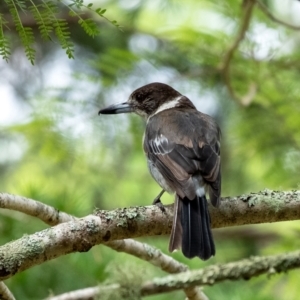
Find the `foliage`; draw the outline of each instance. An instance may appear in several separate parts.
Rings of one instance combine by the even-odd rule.
[[[0,14],[0,54],[7,62],[10,54],[10,50],[9,43],[7,38],[4,34],[4,26],[6,25],[7,21],[4,19],[3,14]]]
[[[60,45],[66,52],[68,58],[74,58],[74,44],[71,40],[70,34],[71,34],[68,20],[58,17],[63,4],[68,11],[70,16],[78,19],[78,23],[88,35],[94,37],[100,33],[97,25],[93,18],[84,16],[81,16],[87,11],[97,14],[96,15],[105,19],[118,28],[121,26],[114,20],[112,21],[104,16],[106,9],[98,8],[94,8],[92,3],[85,5],[83,0],[72,0],[71,4],[67,4],[63,1],[52,1],[42,0],[39,4],[38,1],[30,0],[26,1],[22,0],[4,0],[7,5],[15,27],[19,35],[27,57],[31,64],[34,64],[35,56],[36,51],[34,47],[35,40],[32,27],[23,25],[21,14],[32,16],[38,27],[42,39],[47,40],[52,40],[52,35],[55,35]],[[8,23],[3,14],[0,14],[0,54],[7,62],[11,53],[8,40],[4,32],[4,26],[10,29],[7,25]]]

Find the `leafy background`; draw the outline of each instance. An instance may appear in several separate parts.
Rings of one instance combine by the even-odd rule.
[[[85,8],[90,18],[95,20],[100,34],[94,37],[87,35],[78,22],[67,17],[75,60],[69,60],[60,47],[60,41],[46,42],[39,37],[37,26],[28,13],[21,21],[30,25],[35,39],[33,45],[36,66],[31,66],[17,33],[13,28],[4,32],[11,46],[8,62],[0,61],[1,89],[0,130],[0,190],[33,198],[80,217],[91,213],[94,208],[108,209],[136,205],[149,205],[160,190],[148,173],[141,147],[144,122],[136,115],[98,116],[97,111],[108,104],[125,101],[133,90],[149,82],[158,81],[169,84],[191,99],[199,110],[211,114],[219,123],[223,133],[222,148],[222,196],[231,196],[265,189],[286,190],[299,188],[300,151],[300,84],[300,46],[299,32],[274,22],[256,5],[253,11],[249,29],[230,63],[230,81],[236,95],[246,95],[250,86],[255,89],[249,105],[244,105],[229,92],[220,67],[226,52],[236,37],[243,10],[241,1],[208,1],[202,0],[174,1],[94,1],[95,5],[106,8],[105,16],[110,20],[116,19],[122,30]],[[52,293],[57,294],[106,282],[119,281],[125,284],[164,275],[161,271],[128,255],[117,253],[103,246],[96,246],[87,253],[72,254],[30,269],[11,278],[6,283],[18,299],[42,299]],[[217,249],[217,256],[207,262],[185,259],[180,252],[171,255],[195,269],[211,264],[233,261],[253,255],[271,255],[299,248],[299,222],[276,223],[214,230]],[[205,293],[212,299],[296,299],[300,291],[297,270],[280,276],[262,277],[248,281],[227,282],[204,288]],[[41,222],[23,214],[1,209],[0,214],[0,244],[46,228]],[[290,0],[261,2],[279,19],[290,24],[299,24],[300,2]],[[139,239],[167,252],[168,236]],[[154,296],[148,299],[183,299],[183,292],[175,292],[171,294]],[[2,2],[0,9],[4,17],[10,13]],[[163,196],[163,201],[170,204],[173,200],[173,196]],[[67,8],[60,7],[61,14]]]

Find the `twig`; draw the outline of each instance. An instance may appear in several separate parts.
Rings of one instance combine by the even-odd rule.
[[[300,26],[289,24],[291,23],[286,23],[285,21],[281,20],[274,16],[270,10],[261,2],[257,0],[257,2],[256,0],[258,6],[265,15],[271,19],[273,21],[277,23],[287,27],[294,30],[300,30]]]
[[[77,290],[59,295],[47,297],[45,300],[83,300],[100,299],[99,296],[108,292],[113,292],[113,291],[121,288],[119,284],[111,284],[113,285],[109,285],[105,286],[106,285]]]
[[[247,30],[248,30],[252,14],[253,8],[256,2],[255,0],[245,0],[243,7],[243,14],[239,28],[235,39],[226,52],[219,68],[221,73],[223,77],[224,82],[232,98],[239,104],[246,106],[250,104],[256,93],[257,86],[253,83],[250,85],[248,93],[245,96],[241,97],[236,94],[232,86],[230,76],[230,64],[236,50],[241,42],[244,38]]]
[[[15,298],[11,292],[5,284],[1,281],[0,282],[0,299],[3,300],[15,300]]]
[[[150,295],[168,292],[184,288],[188,286],[203,285],[210,285],[227,280],[236,280],[247,279],[264,274],[272,275],[274,274],[283,272],[300,267],[300,250],[286,254],[261,257],[254,257],[231,263],[220,265],[213,265],[200,270],[191,271],[175,275],[171,275],[161,278],[156,278],[142,286],[141,295]]]

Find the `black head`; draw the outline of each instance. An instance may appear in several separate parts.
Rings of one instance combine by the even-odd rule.
[[[162,83],[155,82],[141,87],[134,91],[130,96],[128,101],[133,107],[135,112],[140,115],[146,117],[153,114],[162,104],[169,102],[178,98],[182,96],[178,91],[167,85]]]
[[[162,105],[169,102],[180,98],[182,95],[171,87],[165,84],[156,82],[154,83],[148,84],[137,89],[131,94],[127,102],[115,105],[110,106],[104,109],[99,111],[99,114],[114,114],[121,113],[134,112],[146,118],[155,113],[156,110]]]

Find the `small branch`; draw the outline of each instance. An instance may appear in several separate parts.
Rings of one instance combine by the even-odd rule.
[[[79,219],[71,215],[61,212],[54,208],[38,201],[28,198],[11,194],[5,193],[0,193],[0,208],[8,209],[18,211],[34,217],[38,218],[47,224],[52,226],[60,223],[67,222],[71,220]]]
[[[255,257],[221,265],[214,265],[198,270],[190,271],[174,275],[171,275],[159,278],[155,278],[151,281],[142,284],[139,291],[136,292],[141,296],[147,296],[160,294],[199,285],[211,285],[228,280],[249,280],[250,278],[265,274],[269,276],[300,267],[300,251],[296,251],[290,253],[278,255],[261,257]],[[92,296],[99,296],[100,292],[106,291],[117,292],[117,290],[123,288],[119,285],[114,285],[110,286],[100,286],[96,288],[85,289],[46,299],[48,300],[67,300],[90,299],[86,297],[87,295]],[[68,294],[72,294],[72,297],[67,297]]]
[[[236,102],[245,106],[249,105],[254,97],[255,96],[257,87],[253,82],[250,86],[248,92],[245,96],[241,97],[236,94],[232,86],[230,76],[230,65],[233,58],[235,52],[244,38],[247,30],[248,30],[254,6],[256,2],[255,0],[245,0],[243,6],[243,14],[239,28],[236,36],[233,42],[227,50],[219,67],[221,73],[223,77],[224,82],[231,96]]]
[[[240,25],[236,37],[231,45],[226,52],[223,59],[221,69],[223,69],[223,71],[226,71],[229,67],[231,61],[233,57],[234,53],[237,49],[239,45],[244,38],[247,30],[248,30],[252,13],[255,2],[255,0],[248,0],[246,1],[245,2],[245,6],[243,6],[243,16],[242,16]]]
[[[189,270],[187,265],[182,264],[171,257],[163,253],[158,249],[147,244],[142,243],[131,239],[124,239],[106,243],[106,245],[113,249],[117,251],[124,252],[128,254],[132,255],[150,263],[166,272],[171,274],[184,272]],[[189,287],[183,290],[189,300],[206,300],[208,299],[204,293],[197,287]]]
[[[124,252],[139,258],[143,260],[147,261],[153,265],[160,268],[164,271],[171,273],[177,273],[184,272],[188,271],[188,267],[184,264],[180,263],[169,256],[164,254],[159,250],[146,244],[132,240],[133,239],[128,239],[124,240],[119,240],[111,242],[105,244],[116,251]],[[47,298],[46,300],[74,300],[81,299],[83,300],[96,298],[100,295],[108,291],[112,292],[117,289],[121,289],[121,285],[115,284],[116,285],[102,286],[92,287],[70,292],[55,296]],[[186,287],[184,291],[189,300],[209,300],[199,287]]]
[[[202,285],[210,285],[227,280],[239,280],[243,279],[247,280],[254,277],[264,274],[272,275],[274,274],[283,272],[300,267],[300,250],[286,254],[262,257],[254,257],[231,263],[220,265],[213,265],[200,270],[191,271],[175,275],[171,275],[161,278],[156,278],[142,286],[141,295],[145,296],[168,292],[185,288],[189,286]]]
[[[119,290],[123,289],[125,288],[118,284],[113,284],[111,285],[100,285],[96,287],[88,288],[83,289],[70,292],[55,296],[51,296],[45,299],[46,300],[81,300],[102,299],[106,299],[106,296],[114,296],[114,293],[119,296]],[[208,299],[205,295],[200,297],[199,298],[196,294],[187,299],[194,300],[208,300]],[[107,297],[107,298],[111,299],[112,297],[111,298]],[[188,288],[184,289],[187,290]],[[188,289],[191,290],[191,288]],[[115,299],[117,299],[116,296]]]
[[[300,30],[300,26],[289,24],[291,23],[286,23],[286,22],[281,20],[274,16],[270,10],[261,2],[257,0],[257,4],[258,6],[264,14],[268,17],[273,21],[277,23],[287,27],[294,30]]]
[[[175,260],[171,256],[166,255],[156,248],[144,243],[139,242],[131,239],[127,239],[123,240],[119,240],[107,243],[105,244],[116,251],[120,252],[124,252],[132,255],[150,263],[153,265],[158,267],[164,271],[171,274],[177,273],[184,272],[188,270],[187,266]]]
[[[100,299],[99,296],[104,294],[108,292],[111,293],[115,290],[119,289],[121,288],[119,284],[113,284],[111,285],[94,287],[82,289],[66,293],[60,295],[47,297],[45,300],[83,300]]]
[[[0,299],[3,300],[15,300],[15,298],[11,292],[7,287],[1,280],[0,282]]]

